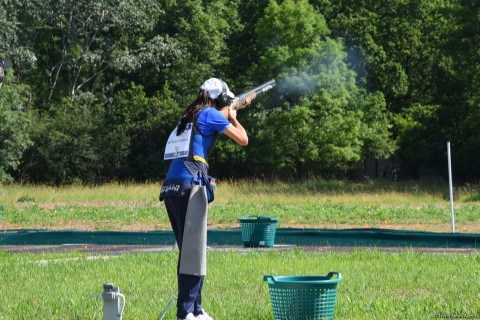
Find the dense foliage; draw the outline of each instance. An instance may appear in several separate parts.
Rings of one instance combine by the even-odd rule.
[[[186,105],[194,98],[201,83],[211,76],[223,78],[233,91],[239,93],[272,78],[278,80],[275,89],[259,98],[238,116],[250,135],[250,146],[241,148],[222,137],[210,161],[214,175],[226,177],[269,177],[344,176],[355,161],[395,156],[422,167],[444,173],[446,164],[446,141],[452,141],[454,170],[461,179],[476,180],[480,177],[480,131],[480,56],[478,52],[480,37],[480,5],[476,1],[452,0],[337,1],[327,0],[193,0],[189,1],[125,0],[0,0],[0,57],[7,57],[14,61],[0,90],[0,181],[14,180],[59,184],[79,182],[96,183],[114,180],[149,180],[162,178],[169,164],[162,159],[166,140]]]

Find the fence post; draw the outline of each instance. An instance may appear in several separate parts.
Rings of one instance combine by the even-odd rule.
[[[455,233],[455,219],[454,214],[453,195],[452,176],[451,159],[450,142],[447,142],[447,146],[448,164],[449,185],[450,204],[451,214],[451,227],[452,233]]]

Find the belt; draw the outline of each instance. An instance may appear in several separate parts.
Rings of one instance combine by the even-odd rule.
[[[193,158],[196,162],[197,161],[204,163],[208,168],[208,162],[203,158],[199,156],[195,155],[194,154]]]

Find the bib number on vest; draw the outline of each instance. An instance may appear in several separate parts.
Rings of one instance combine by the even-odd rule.
[[[164,160],[168,160],[173,159],[185,157],[189,155],[190,142],[192,134],[192,123],[188,123],[185,129],[181,135],[177,136],[177,127],[173,130],[168,139],[165,149]]]

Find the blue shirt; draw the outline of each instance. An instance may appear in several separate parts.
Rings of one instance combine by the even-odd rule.
[[[194,133],[193,142],[193,155],[196,155],[206,159],[208,151],[213,142],[214,135],[217,133],[223,133],[231,124],[225,116],[219,111],[212,107],[208,107],[199,114],[197,121],[197,128],[204,134],[202,135],[198,130]],[[182,184],[182,187],[189,187],[192,180],[192,176],[191,174],[184,164],[183,158],[176,158],[178,159],[173,159],[168,171],[165,181],[174,180]]]

